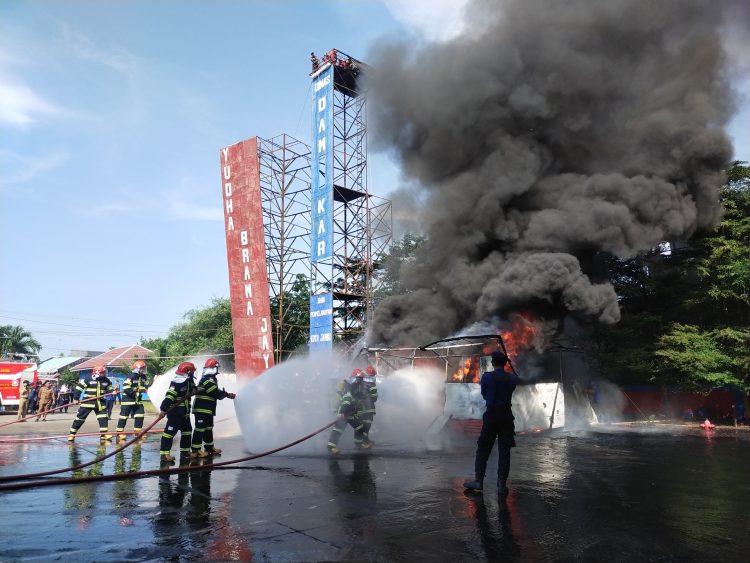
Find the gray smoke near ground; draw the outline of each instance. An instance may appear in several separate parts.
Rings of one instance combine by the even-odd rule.
[[[380,344],[422,344],[455,332],[473,322],[521,309],[536,309],[553,318],[569,313],[583,319],[615,324],[620,315],[616,293],[598,266],[604,253],[627,259],[657,246],[660,242],[689,238],[697,229],[711,227],[721,215],[718,193],[733,150],[723,128],[735,109],[721,34],[726,3],[689,0],[680,2],[496,0],[475,2],[468,11],[473,32],[450,42],[416,47],[407,43],[382,43],[369,56],[377,73],[371,82],[370,122],[375,147],[394,151],[409,181],[421,187],[424,202],[419,217],[429,240],[417,260],[402,269],[402,284],[410,293],[383,300],[376,309],[369,342]]]

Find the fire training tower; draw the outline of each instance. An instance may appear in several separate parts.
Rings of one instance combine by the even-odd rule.
[[[361,62],[333,48],[320,60],[313,56],[312,119],[313,134],[311,152],[311,261],[310,350],[331,349],[334,345],[349,349],[362,337],[373,309],[374,273],[378,260],[389,246],[392,237],[390,201],[369,195],[367,183],[367,144],[366,99],[362,84],[367,67]]]
[[[277,363],[297,349],[305,348],[293,339],[298,323],[305,322],[293,316],[294,308],[289,300],[290,295],[299,284],[306,286],[310,276],[310,146],[284,133],[270,139],[258,138],[259,173],[271,313],[273,328],[274,358]]]

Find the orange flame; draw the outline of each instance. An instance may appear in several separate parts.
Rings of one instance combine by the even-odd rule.
[[[507,353],[511,360],[515,360],[519,354],[527,350],[532,347],[536,333],[536,328],[533,323],[533,319],[529,313],[516,313],[511,316],[512,329],[508,330],[500,331]]]
[[[471,382],[475,383],[479,381],[479,357],[474,356],[465,358],[462,365],[455,371],[451,377],[452,382],[467,383]]]
[[[510,330],[499,330],[498,332],[501,336],[507,353],[511,361],[515,361],[519,355],[532,347],[537,331],[531,315],[527,313],[516,313],[510,316],[511,326]],[[460,383],[478,383],[480,376],[480,356],[470,356],[465,358],[460,366],[452,375],[450,381]],[[485,345],[482,350],[482,356],[489,356],[492,352],[500,350],[498,343],[493,341]]]

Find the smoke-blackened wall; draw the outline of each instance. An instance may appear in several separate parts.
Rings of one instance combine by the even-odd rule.
[[[722,4],[700,0],[679,2],[498,0],[477,2],[469,10],[475,31],[450,42],[420,47],[404,43],[380,44],[370,56],[378,73],[372,84],[370,121],[376,146],[394,150],[407,176],[426,193],[420,216],[429,240],[419,258],[402,271],[402,283],[411,293],[385,300],[377,307],[370,341],[391,344],[423,343],[450,334],[474,321],[516,309],[542,306],[611,324],[619,320],[617,296],[605,277],[595,275],[596,257],[605,252],[625,259],[652,248],[662,241],[690,237],[696,229],[712,225],[720,215],[718,193],[732,150],[723,128],[734,108],[721,39]]]

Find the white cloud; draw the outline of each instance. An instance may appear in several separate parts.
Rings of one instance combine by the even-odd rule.
[[[219,207],[202,205],[190,202],[170,196],[168,199],[170,211],[174,218],[188,220],[213,221],[223,221],[223,210]]]
[[[41,116],[59,114],[60,110],[53,104],[49,102],[36,93],[28,86],[19,80],[0,71],[0,125],[8,125],[21,128],[25,128],[38,120]]]
[[[86,36],[74,30],[65,24],[61,24],[60,28],[62,37],[65,41],[65,45],[73,51],[79,58],[106,66],[112,69],[132,77],[134,73],[138,70],[139,65],[136,57],[126,50],[119,47],[110,50],[104,49],[97,45],[90,39]]]
[[[70,157],[66,150],[60,150],[50,154],[44,155],[21,155],[10,151],[0,150],[0,163],[3,171],[0,175],[0,185],[17,184],[27,183],[35,178],[39,175],[62,166],[68,162]]]
[[[406,27],[430,40],[441,41],[446,41],[460,35],[465,29],[464,11],[470,0],[383,0],[387,8],[396,20]]]
[[[105,202],[89,205],[76,207],[76,211],[80,216],[88,217],[103,218],[104,216],[116,214],[128,213],[136,208],[129,204],[122,202],[116,202]]]

